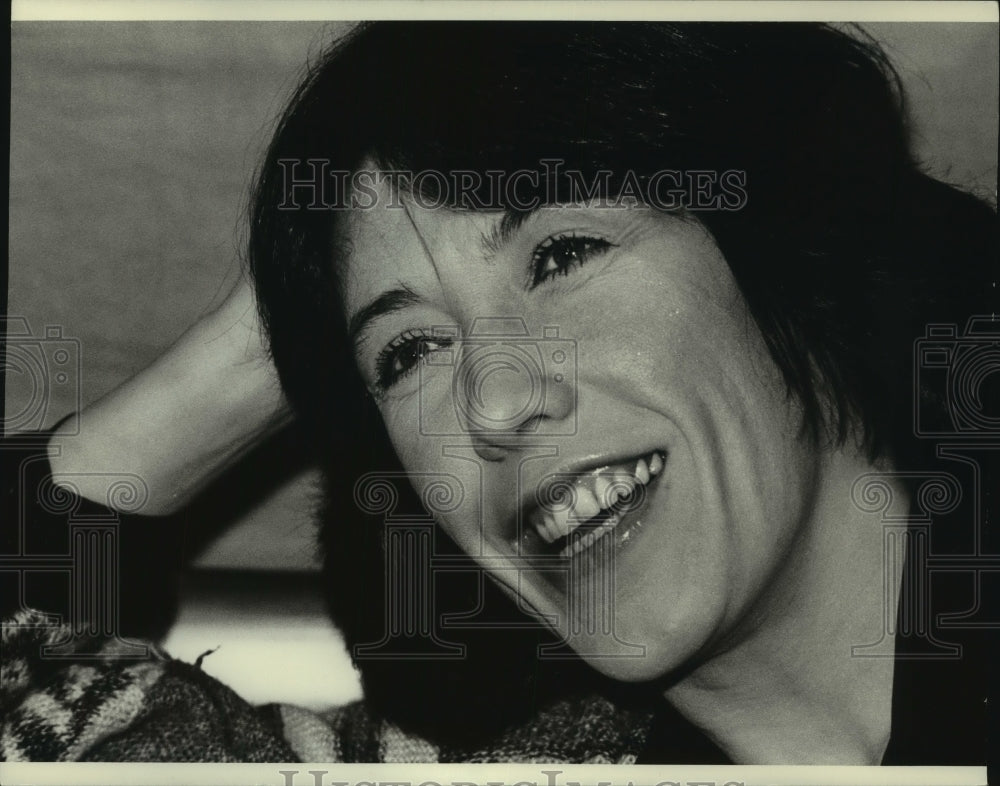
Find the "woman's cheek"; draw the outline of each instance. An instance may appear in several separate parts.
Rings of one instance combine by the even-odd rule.
[[[414,401],[384,414],[388,433],[408,481],[422,502],[425,512],[432,516],[459,545],[478,544],[483,514],[483,493],[482,460],[476,455],[467,435],[422,433]]]

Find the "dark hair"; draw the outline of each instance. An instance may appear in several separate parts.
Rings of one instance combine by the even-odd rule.
[[[696,216],[719,244],[788,388],[804,407],[804,430],[813,440],[856,441],[872,456],[888,456],[900,467],[923,460],[912,430],[913,344],[929,322],[963,323],[973,313],[991,313],[989,265],[997,258],[994,214],[986,204],[921,173],[909,154],[905,108],[896,75],[875,43],[819,24],[502,23],[410,23],[362,24],[311,67],[282,118],[257,178],[252,208],[249,260],[276,367],[291,405],[317,436],[328,478],[322,537],[332,610],[350,644],[379,641],[383,628],[385,568],[377,519],[360,512],[352,499],[353,481],[367,471],[400,469],[376,412],[364,394],[345,333],[335,266],[338,211],[286,208],[296,201],[280,161],[322,159],[333,170],[355,171],[367,158],[386,168],[442,171],[537,170],[548,157],[591,176],[601,170],[645,176],[661,170],[744,171],[748,201],[740,210],[704,210]],[[567,664],[543,678],[533,648],[548,635],[481,631],[443,636],[470,646],[464,661],[360,662],[368,700],[388,717],[437,738],[470,735],[510,719],[567,676]],[[509,619],[512,605],[488,584],[456,579],[437,611],[469,611],[484,592],[498,619]],[[945,407],[943,390],[920,389],[921,407]],[[402,506],[420,507],[401,487]],[[455,550],[442,534],[439,548]]]

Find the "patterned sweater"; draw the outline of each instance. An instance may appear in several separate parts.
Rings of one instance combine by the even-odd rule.
[[[477,750],[440,747],[373,716],[361,701],[321,714],[283,703],[253,707],[195,665],[172,659],[152,644],[145,658],[135,656],[135,647],[124,648],[118,641],[93,641],[80,647],[74,659],[47,660],[38,653],[65,640],[70,631],[41,613],[21,613],[3,624],[2,723],[0,727],[0,753],[4,760],[65,761],[285,762],[290,761],[354,762],[529,762],[634,763],[644,743],[650,720],[647,714],[619,710],[597,695],[554,703],[523,726],[511,729]]]

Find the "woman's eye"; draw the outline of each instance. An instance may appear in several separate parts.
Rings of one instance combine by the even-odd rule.
[[[396,338],[380,352],[376,360],[375,386],[377,395],[383,394],[396,383],[411,373],[430,353],[450,347],[453,342],[452,338],[430,334],[420,331],[407,331]]]
[[[568,275],[572,270],[581,266],[594,255],[602,253],[613,247],[612,243],[602,238],[571,233],[551,236],[537,246],[532,256],[531,272],[533,288],[550,279],[560,275]]]

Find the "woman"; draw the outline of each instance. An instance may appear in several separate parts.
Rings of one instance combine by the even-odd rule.
[[[331,721],[342,756],[363,760],[384,754],[383,718],[438,759],[734,761],[744,763],[982,762],[981,696],[947,689],[964,706],[943,725],[914,706],[913,668],[890,657],[852,657],[852,650],[882,638],[900,585],[915,580],[885,556],[883,519],[853,496],[858,480],[876,476],[896,499],[916,499],[915,473],[936,468],[933,452],[913,436],[911,347],[929,322],[957,322],[994,310],[988,285],[996,244],[990,208],[921,174],[909,155],[898,86],[878,48],[825,27],[800,25],[382,24],[358,29],[312,69],[286,111],[259,173],[252,212],[249,262],[271,357],[291,409],[315,434],[328,485],[322,531],[330,603],[363,672],[367,701]],[[136,474],[154,479],[150,512],[165,512],[285,417],[268,365],[239,360],[232,377],[198,372],[199,326],[178,351],[185,363],[154,366],[128,394],[82,414],[82,424],[120,451],[166,375],[226,392],[226,421],[194,420]],[[384,644],[396,580],[424,571],[428,624],[396,651]],[[414,540],[430,514],[438,528],[422,553],[395,549],[396,524],[409,519]],[[219,319],[246,313],[246,289],[241,289]],[[235,332],[231,357],[245,351],[244,333]],[[51,457],[57,474],[72,455]]]

